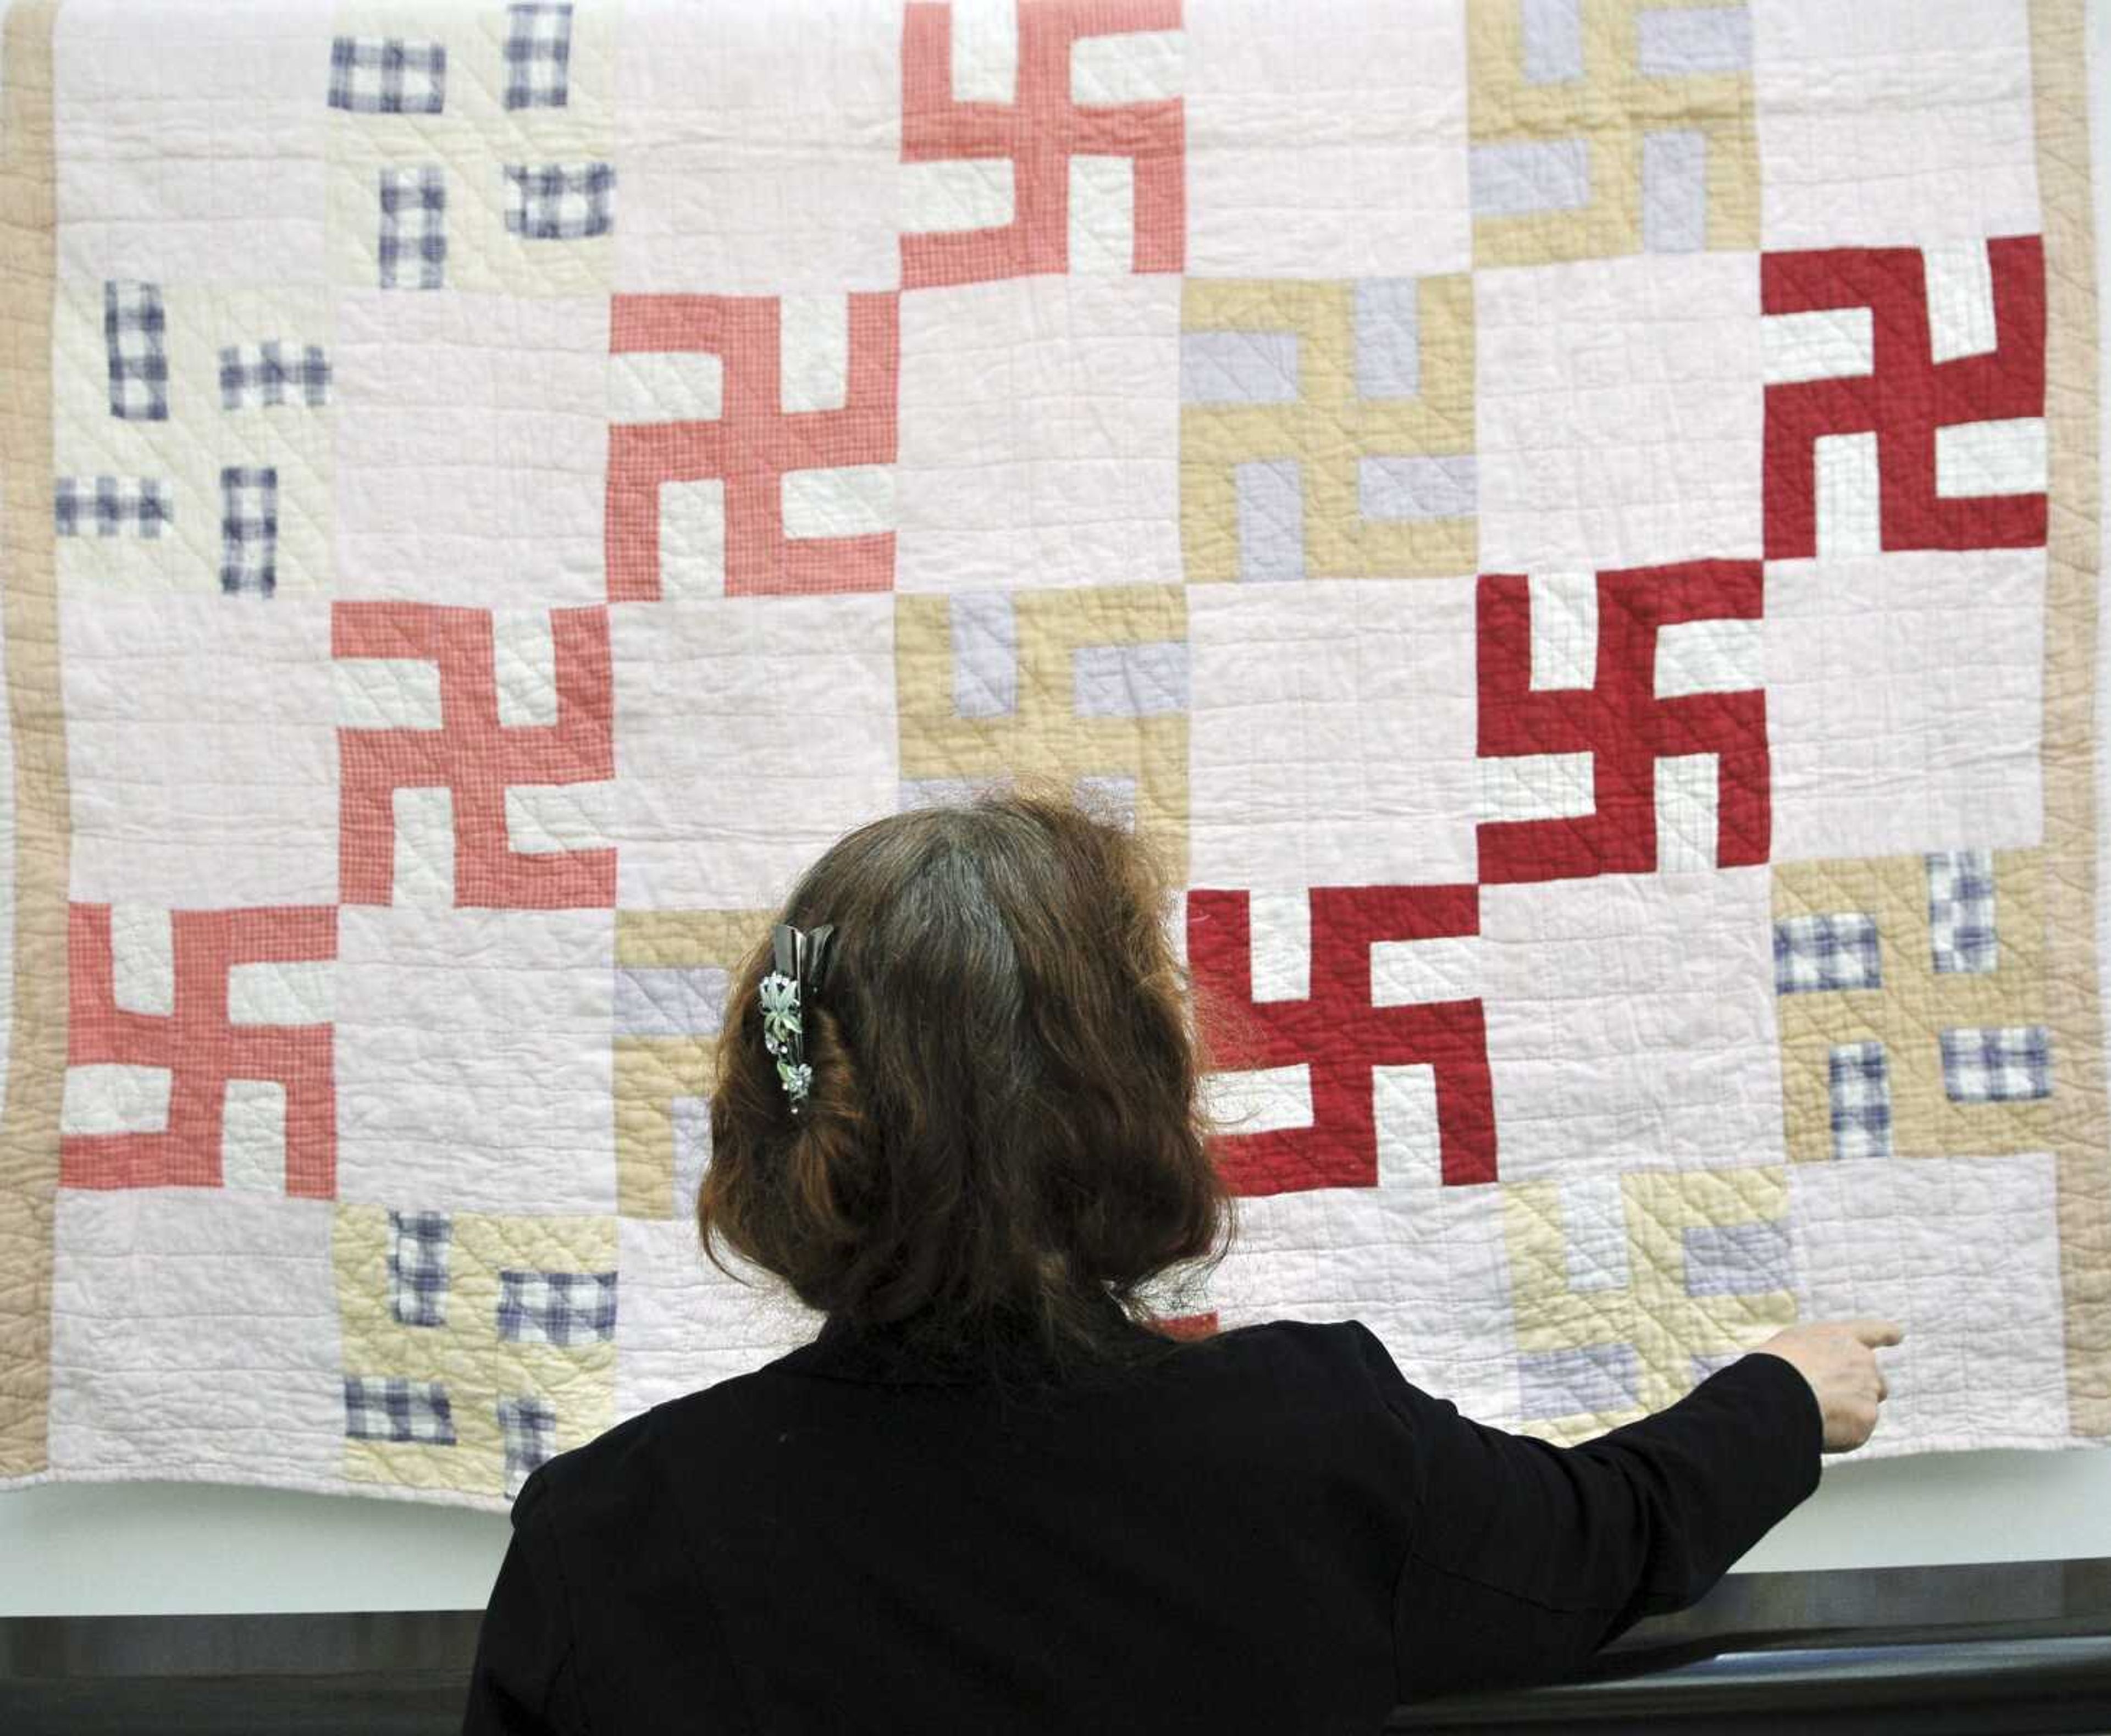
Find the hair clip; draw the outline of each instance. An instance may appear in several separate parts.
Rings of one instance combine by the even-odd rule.
[[[825,924],[807,933],[787,924],[779,924],[773,931],[773,970],[762,979],[759,989],[765,1049],[774,1058],[780,1084],[788,1094],[792,1115],[797,1116],[810,1093],[812,1074],[805,1055],[802,1007],[820,990],[829,960],[834,927]]]

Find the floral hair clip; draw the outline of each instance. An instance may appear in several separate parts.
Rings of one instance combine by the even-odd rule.
[[[791,1113],[797,1117],[810,1094],[812,1073],[805,1053],[802,1006],[820,991],[829,960],[834,927],[828,924],[806,933],[788,924],[779,924],[773,931],[773,970],[763,977],[759,989],[765,1048],[774,1059],[779,1079],[790,1100]]]

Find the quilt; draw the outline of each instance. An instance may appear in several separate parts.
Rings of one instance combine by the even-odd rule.
[[[2104,1063],[2097,203],[2082,0],[783,0],[714,7],[637,0],[17,0],[0,55],[0,549],[7,704],[0,743],[0,1484],[145,1478],[242,1482],[499,1507],[548,1455],[805,1343],[819,1322],[755,1272],[735,1282],[703,1261],[692,1223],[727,975],[811,857],[867,819],[1033,773],[1110,806],[1177,866],[1183,956],[1251,1027],[1207,1082],[1240,1231],[1180,1327],[1361,1319],[1414,1380],[1483,1421],[1565,1443],[1645,1415],[1791,1321],[1880,1313],[1905,1325],[1882,1428],[1855,1460],[1973,1447],[2075,1448],[2111,1438],[2111,1161]]]

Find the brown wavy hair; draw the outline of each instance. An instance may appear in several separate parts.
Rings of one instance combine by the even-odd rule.
[[[1151,846],[1065,793],[1014,784],[963,805],[902,811],[843,836],[805,873],[777,919],[806,929],[831,922],[838,929],[822,988],[802,1010],[811,1092],[796,1118],[761,1039],[757,987],[772,966],[766,931],[735,975],[717,1048],[710,1158],[696,1212],[705,1252],[724,1271],[713,1238],[783,1279],[801,1302],[857,1329],[889,1332],[937,1357],[994,1366],[1001,1346],[1026,1341],[1057,1374],[1149,1364],[1207,1344],[1207,1335],[1174,1331],[1138,1291],[1173,1267],[1205,1261],[1178,1289],[1186,1293],[1228,1252],[1237,1220],[1196,1088],[1208,1065],[1207,1023],[1169,939],[1174,886]]]

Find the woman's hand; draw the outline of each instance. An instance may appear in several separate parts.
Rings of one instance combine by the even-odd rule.
[[[1888,1384],[1875,1359],[1874,1348],[1900,1344],[1904,1329],[1893,1321],[1866,1319],[1801,1324],[1783,1329],[1757,1348],[1757,1352],[1777,1356],[1797,1368],[1809,1383],[1818,1399],[1823,1420],[1823,1452],[1842,1452],[1857,1448],[1868,1439],[1877,1424],[1880,1403],[1888,1396]]]

